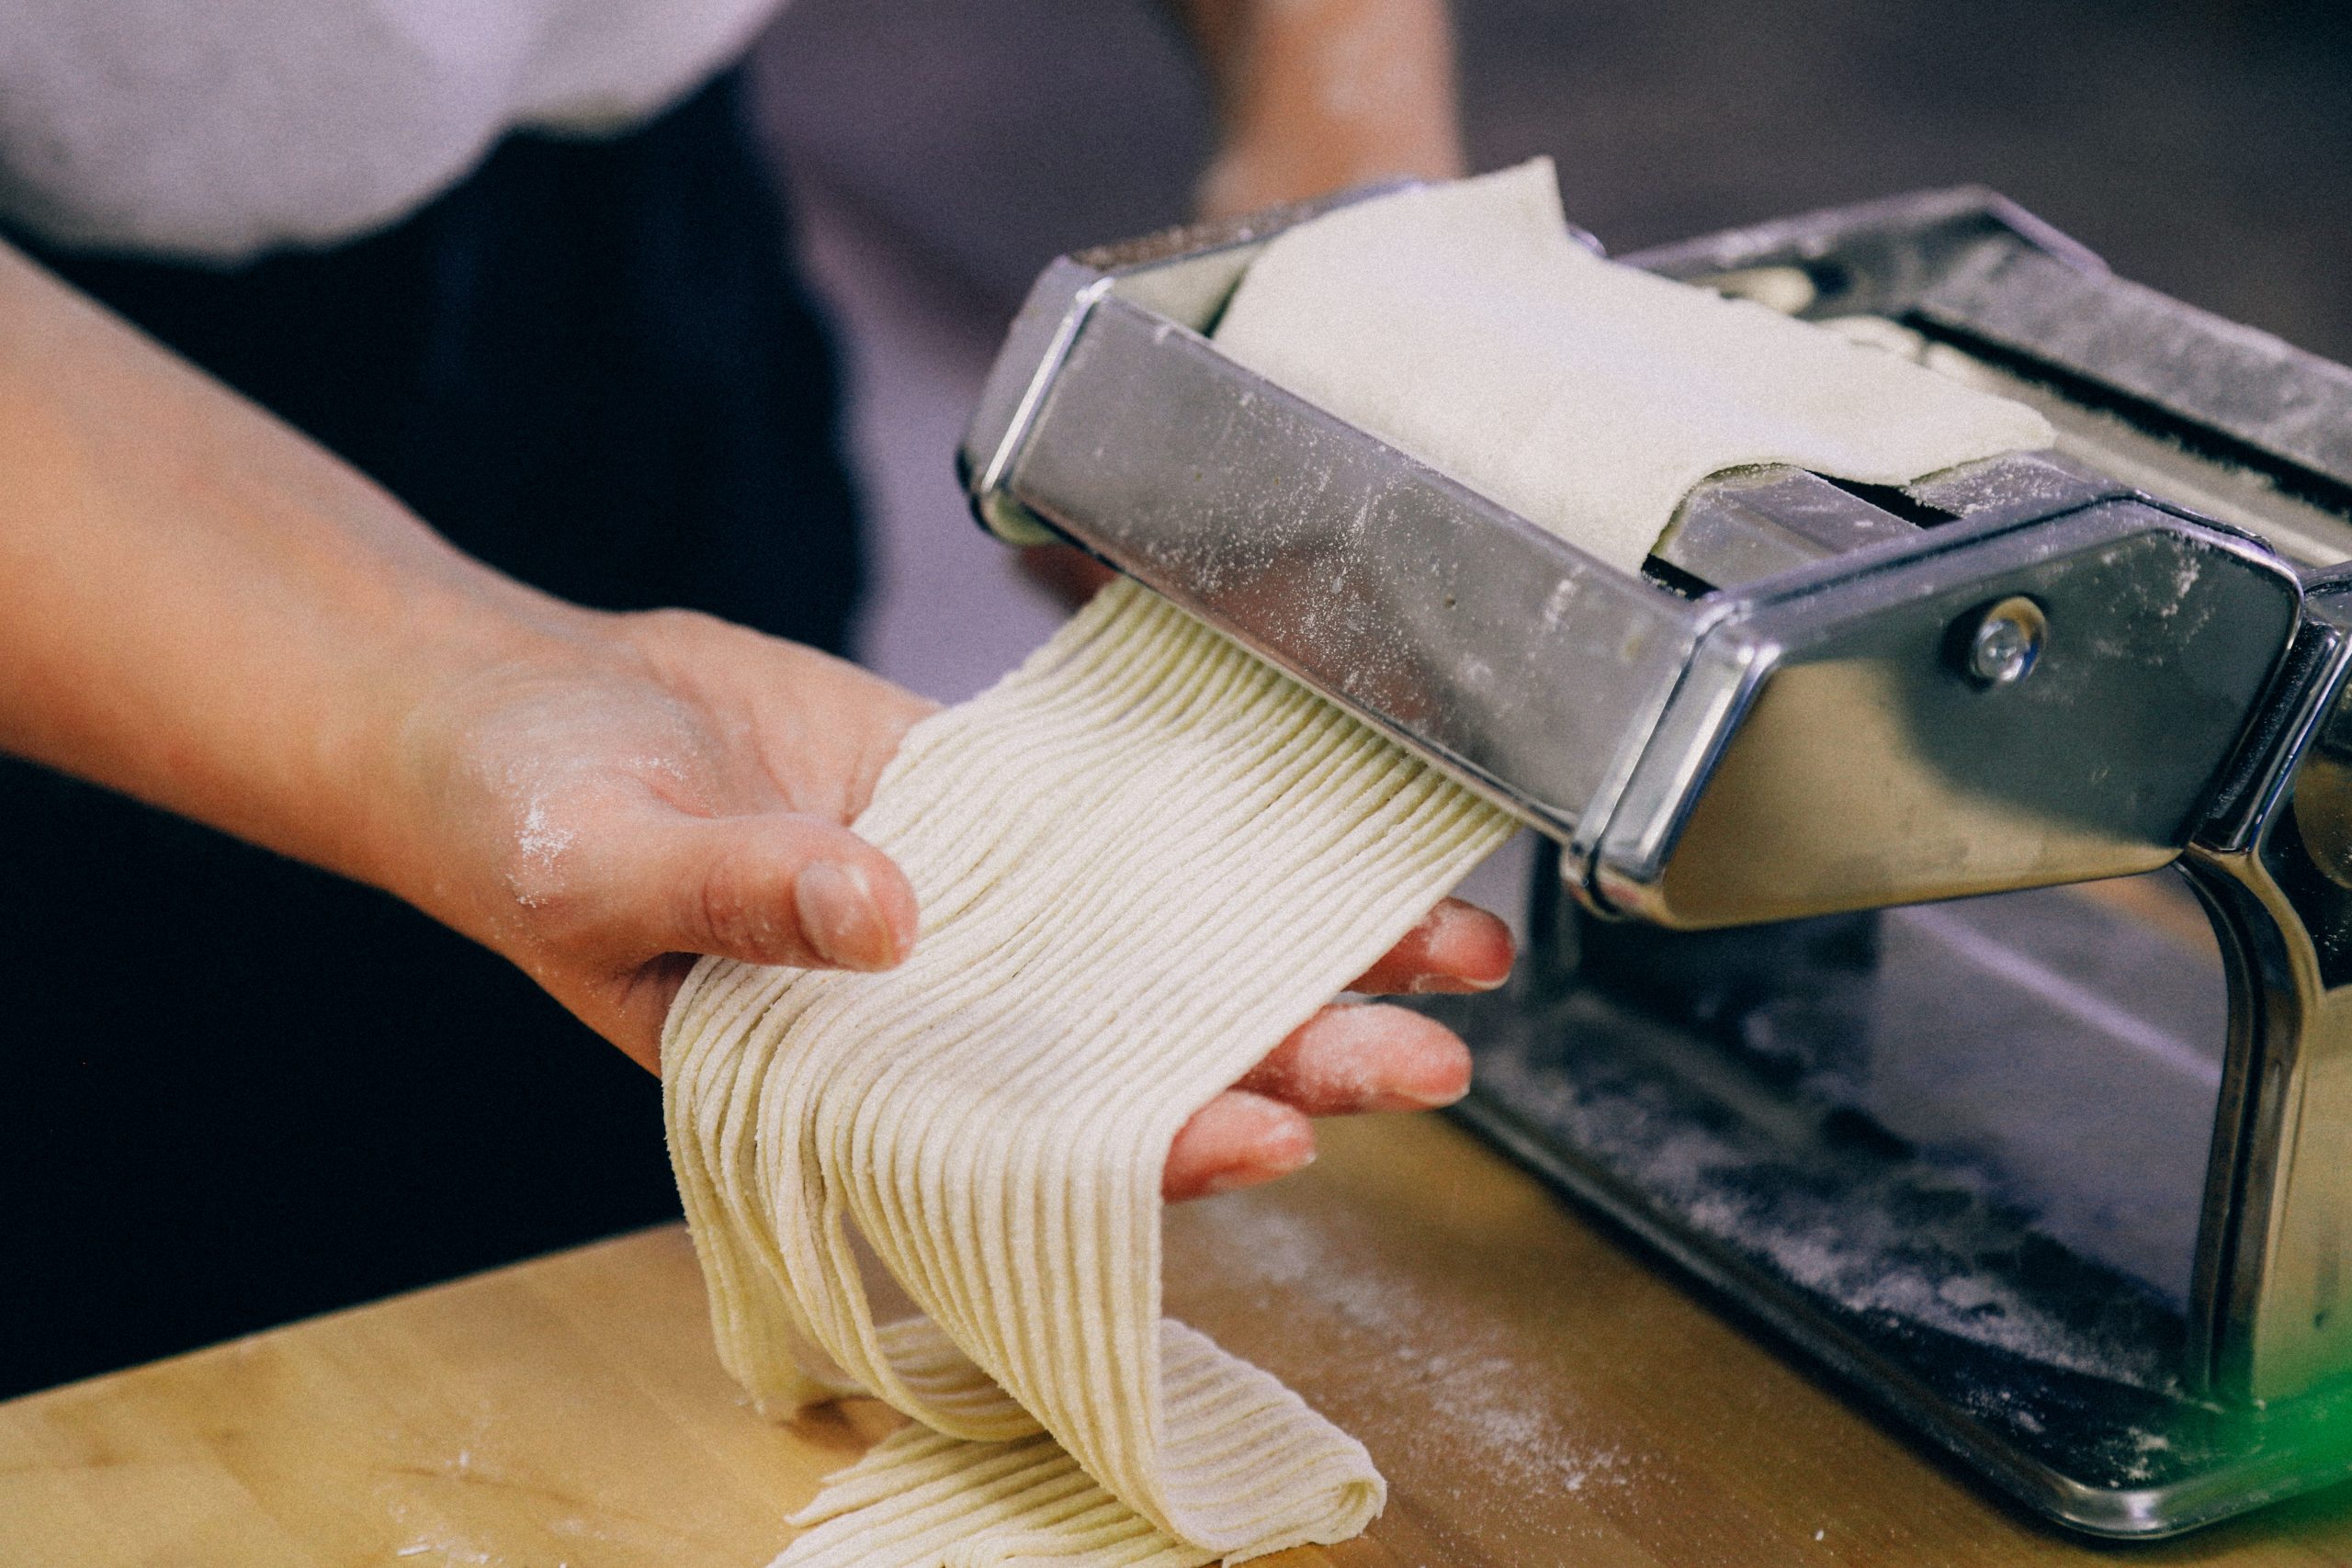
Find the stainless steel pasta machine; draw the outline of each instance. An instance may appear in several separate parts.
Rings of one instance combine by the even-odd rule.
[[[1655,1247],[1727,1306],[2020,1502],[2083,1531],[2167,1535],[2352,1474],[2352,372],[2113,276],[2084,249],[1988,191],[1963,188],[1808,215],[1626,257],[1629,264],[1810,318],[2043,410],[2059,434],[2053,449],[1965,466],[1893,491],[1769,468],[1723,473],[1690,494],[1639,577],[1618,571],[1222,357],[1206,333],[1262,243],[1319,206],[1083,253],[1047,268],[1010,332],[960,455],[978,515],[1009,542],[1069,539],[1172,598],[1516,812],[1544,837],[1528,957],[1508,991],[1449,1008],[1481,1059],[1466,1119],[1506,1149]]]

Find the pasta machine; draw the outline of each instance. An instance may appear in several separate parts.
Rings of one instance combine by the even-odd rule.
[[[2109,275],[2094,255],[1992,193],[1962,188],[1807,215],[1625,257],[1629,264],[1812,319],[2042,410],[2059,434],[2052,449],[1966,465],[1895,491],[1766,467],[1722,473],[1690,495],[1638,577],[1613,569],[1222,357],[1205,333],[1267,238],[1333,203],[1079,254],[1046,268],[1008,334],[960,456],[979,519],[1009,542],[1069,540],[1166,594],[1515,812],[1542,836],[1527,956],[1507,991],[1442,1004],[1480,1058],[1467,1121],[1898,1424],[2034,1510],[2098,1536],[2169,1535],[2352,1474],[2352,372]]]

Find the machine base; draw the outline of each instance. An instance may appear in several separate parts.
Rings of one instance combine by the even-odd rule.
[[[2196,1396],[2183,1375],[2188,1324],[2164,1294],[2048,1237],[2018,1206],[1930,1160],[1868,1121],[1589,988],[1529,980],[1490,996],[1429,1005],[1473,1043],[1478,1084],[1457,1115],[1570,1197],[1600,1211],[1862,1396],[1863,1401],[2030,1509],[2085,1534],[2117,1539],[2161,1539],[2352,1476],[2352,1382],[2262,1409],[2232,1409]]]

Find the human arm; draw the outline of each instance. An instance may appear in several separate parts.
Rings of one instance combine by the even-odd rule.
[[[555,601],[469,559],[351,468],[148,342],[0,246],[0,574],[12,589],[0,626],[0,746],[390,892],[503,953],[632,1057],[656,1069],[662,1018],[695,953],[800,965],[889,966],[912,945],[916,909],[902,874],[848,829],[906,729],[931,709],[925,701],[826,655],[685,612],[606,615]],[[1450,1099],[1467,1066],[1452,1036],[1394,1009],[1328,1012],[1283,1045],[1239,1092],[1205,1110],[1170,1151],[1170,1193],[1219,1190],[1289,1169],[1309,1145],[1301,1113]],[[1498,977],[1510,948],[1489,918],[1447,911],[1373,983],[1445,987]]]
[[[1451,19],[1445,0],[1176,0],[1211,81],[1216,120],[1216,152],[1197,189],[1203,216],[1230,216],[1385,177],[1449,178],[1464,173]]]
[[[140,337],[14,254],[0,251],[0,566],[12,592],[0,628],[0,746],[396,894],[517,962],[591,1024],[650,1066],[665,994],[625,960],[675,947],[786,962],[890,963],[912,938],[913,903],[895,867],[840,825],[922,703],[833,660],[693,617],[604,615],[554,601],[466,558],[348,467]],[[692,681],[752,661],[776,666],[774,707],[750,716]],[[771,729],[804,726],[788,767],[764,773],[723,731],[754,717]],[[813,923],[802,914],[802,872],[836,863],[866,899],[807,897]],[[585,835],[571,818],[594,807],[611,829]],[[827,721],[836,710],[865,716],[854,728]]]

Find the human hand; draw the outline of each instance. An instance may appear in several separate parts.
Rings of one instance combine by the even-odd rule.
[[[901,738],[933,705],[841,660],[689,613],[610,615],[561,604],[464,558],[379,489],[295,433],[176,362],[0,244],[1,354],[0,473],[0,545],[14,614],[0,617],[0,749],[98,783],[296,858],[384,888],[512,959],[591,1026],[651,1069],[666,1010],[697,953],[763,963],[883,969],[904,958],[917,932],[912,891],[888,858],[848,830]],[[1312,1148],[1306,1114],[1430,1102],[1459,1092],[1467,1059],[1457,1041],[1399,1010],[1363,1007],[1322,1014],[1184,1128],[1170,1155],[1169,1188],[1179,1196],[1241,1185],[1295,1167]],[[1363,980],[1363,987],[1443,989],[1492,982],[1509,966],[1509,941],[1488,919],[1448,910]]]
[[[1471,1081],[1471,1056],[1459,1036],[1419,1012],[1379,1003],[1340,1002],[1326,1007],[1289,1036],[1255,1067],[1187,1122],[1175,1137],[1163,1171],[1163,1196],[1179,1201],[1248,1188],[1291,1173],[1313,1160],[1316,1143],[1309,1117],[1376,1111],[1433,1109],[1460,1100]],[[1513,941],[1504,922],[1484,909],[1449,897],[1349,988],[1363,993],[1457,994],[1492,989],[1506,980],[1514,957]]]
[[[577,613],[556,636],[461,669],[411,705],[390,771],[413,806],[392,830],[406,839],[374,879],[514,962],[576,1015],[647,1068],[658,1071],[660,1032],[671,1001],[700,953],[769,964],[876,970],[892,967],[910,953],[918,929],[915,896],[898,866],[848,829],[907,730],[936,705],[839,659],[695,613],[665,611],[620,616]]]
[[[658,1071],[662,1021],[696,953],[801,967],[890,968],[910,952],[918,927],[914,896],[899,867],[848,829],[904,735],[933,705],[838,660],[695,614],[584,617],[571,637],[472,670],[419,707],[404,727],[400,776],[412,782],[424,853],[389,885],[516,963],[576,1014],[641,1064]],[[1185,1125],[1171,1146],[1163,1190],[1176,1200],[1250,1186],[1296,1168],[1313,1156],[1310,1116],[1430,1107],[1456,1100],[1468,1083],[1469,1055],[1451,1032],[1405,1009],[1339,1003],[1324,1010]],[[1470,991],[1500,983],[1513,957],[1508,931],[1491,915],[1449,899],[1351,988],[1363,991]]]

